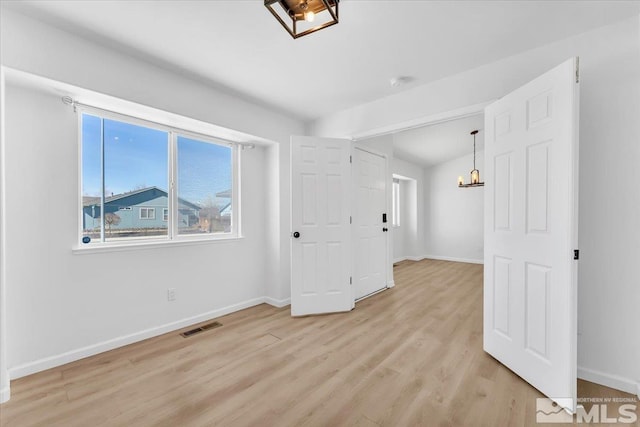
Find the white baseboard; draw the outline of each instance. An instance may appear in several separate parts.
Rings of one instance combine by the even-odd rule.
[[[448,261],[465,263],[480,264],[484,264],[483,260],[472,259],[452,257],[445,256],[431,255],[425,255],[419,260],[424,259],[428,259]]]
[[[577,373],[578,378],[598,384],[608,387],[626,392],[631,394],[635,394],[640,398],[640,383],[617,375],[605,373],[587,368],[579,367],[578,366]]]
[[[0,390],[0,404],[1,404],[8,401],[10,398],[10,388],[7,384],[7,386],[1,389]]]
[[[483,260],[472,259],[453,257],[433,255],[425,255],[421,256],[407,256],[398,258],[393,260],[393,264],[407,260],[414,261],[421,261],[425,259],[441,260],[445,261],[460,262],[465,263],[480,264],[484,264]]]
[[[277,300],[273,298],[269,297],[265,297],[265,303],[266,303],[277,308],[281,308],[290,305],[291,301],[291,300],[292,299],[288,298],[281,300]]]
[[[71,351],[30,362],[8,369],[10,379],[15,379],[52,368],[130,344],[180,329],[191,325],[226,315],[230,313],[267,302],[265,297],[260,297],[207,312],[163,325],[98,343]]]
[[[408,260],[413,261],[420,261],[424,259],[424,257],[418,256],[405,256],[393,260],[393,262],[394,264],[400,262]]]
[[[394,280],[391,280],[387,282],[387,288],[391,288],[395,287],[395,283]]]

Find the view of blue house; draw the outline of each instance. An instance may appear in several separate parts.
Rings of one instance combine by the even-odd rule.
[[[113,195],[105,198],[104,202],[105,210],[105,230],[127,230],[160,229],[168,227],[169,210],[167,192],[156,187],[150,187],[125,193]],[[101,201],[99,197],[83,197],[83,227],[84,231],[99,230],[102,222],[101,207]],[[178,226],[182,228],[190,228],[199,224],[201,206],[179,198],[178,214],[179,212]]]

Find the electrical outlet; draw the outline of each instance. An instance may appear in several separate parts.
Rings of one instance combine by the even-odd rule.
[[[176,290],[175,288],[171,288],[167,290],[167,300],[170,301],[175,301],[176,299]]]

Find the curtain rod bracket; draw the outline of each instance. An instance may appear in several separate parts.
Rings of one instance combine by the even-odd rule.
[[[74,101],[72,97],[68,96],[63,96],[62,98],[62,102],[67,105],[73,106],[75,112],[77,111],[76,107],[77,105],[76,101]]]

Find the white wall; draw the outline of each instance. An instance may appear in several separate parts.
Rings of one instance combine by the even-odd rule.
[[[425,221],[425,256],[429,258],[450,260],[464,262],[482,263],[484,242],[483,235],[484,187],[459,188],[457,184],[457,177],[462,175],[466,183],[470,181],[469,171],[473,168],[473,153],[426,169],[425,173],[428,184],[425,188],[424,198],[427,202]],[[484,151],[477,151],[476,164],[483,181],[484,161]]]
[[[640,340],[637,335],[640,324],[640,288],[638,284],[637,259],[640,252],[640,204],[634,172],[640,160],[640,29],[640,16],[585,33],[407,91],[322,118],[309,127],[313,134],[328,136],[347,136],[496,99],[502,96],[573,56],[580,56],[581,79],[580,126],[580,240],[578,365],[581,377],[636,393],[640,379]]]
[[[392,227],[393,239],[393,258],[395,262],[404,259],[420,259],[424,253],[423,239],[424,233],[424,173],[421,167],[405,160],[394,158],[392,162],[392,173],[409,179],[400,179],[400,227]]]
[[[277,304],[287,303],[289,282],[289,135],[305,133],[303,124],[284,115],[58,29],[2,7],[0,42],[1,61],[3,66],[271,140],[281,145],[243,151],[243,240],[110,253],[74,254],[70,251],[77,239],[77,128],[74,112],[60,101],[60,96],[10,84],[2,93],[2,101],[6,106],[6,135],[1,144],[6,153],[1,169],[7,178],[2,203],[10,227],[1,237],[5,246],[3,272],[7,280],[0,284],[0,346],[7,356],[0,361],[0,388],[8,382],[4,364],[15,377],[229,311],[265,300]],[[280,251],[273,257],[281,266],[267,269],[265,253]],[[167,285],[177,288],[177,301],[166,302]],[[7,337],[2,334],[6,319]]]

